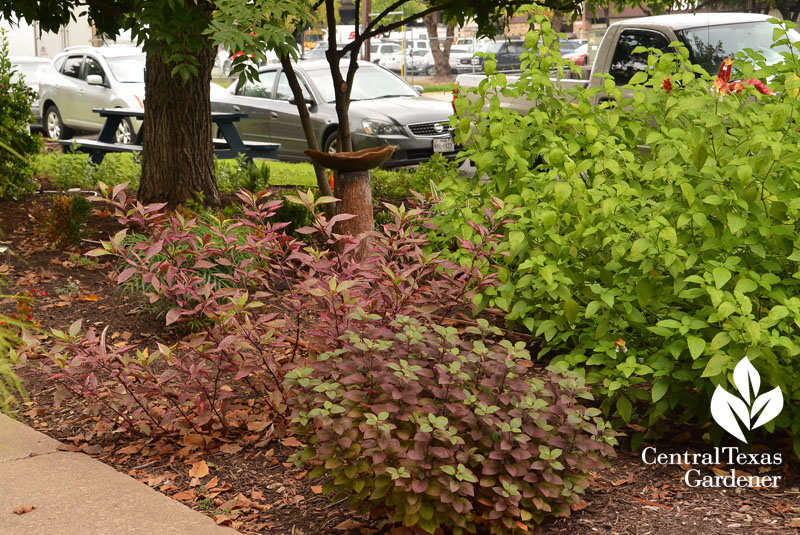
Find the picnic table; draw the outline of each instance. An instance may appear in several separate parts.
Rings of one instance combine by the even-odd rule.
[[[77,150],[90,153],[92,162],[99,165],[108,152],[142,152],[142,145],[143,127],[140,128],[132,144],[126,144],[116,143],[116,132],[124,118],[144,119],[144,109],[116,108],[110,109],[93,109],[93,111],[106,119],[97,139],[80,138],[59,141],[64,151]],[[243,141],[234,124],[247,114],[212,112],[211,117],[223,139],[213,139],[214,155],[219,159],[235,158],[240,154],[244,154],[247,161],[252,162],[253,158],[276,158],[280,144],[276,143]]]

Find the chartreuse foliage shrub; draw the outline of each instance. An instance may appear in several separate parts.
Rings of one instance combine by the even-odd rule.
[[[768,66],[759,52],[740,53],[734,58],[732,83],[689,63],[687,50],[676,43],[668,53],[650,52],[648,71],[635,75],[624,93],[607,76],[603,88],[562,90],[550,78],[551,68],[561,73],[566,67],[555,50],[558,42],[547,21],[540,20],[542,32],[533,31],[525,37],[529,48],[543,39],[539,49],[524,54],[522,77],[513,84],[502,74],[493,74],[456,102],[457,141],[467,145],[466,155],[477,164],[476,178],[486,173],[490,180],[452,180],[442,185],[441,225],[449,235],[478,240],[472,226],[484,222],[484,207],[496,209],[494,217],[506,220],[495,271],[501,284],[483,291],[475,303],[504,310],[508,321],[527,328],[543,341],[539,355],[582,371],[595,393],[602,396],[605,411],[626,422],[638,419],[653,427],[666,416],[699,423],[708,421],[709,403],[716,384],[726,385],[737,362],[746,354],[758,369],[765,384],[780,386],[786,401],[784,411],[765,430],[785,429],[795,436],[795,451],[800,452],[800,282],[800,60],[786,33],[791,23],[774,28],[784,62]],[[523,115],[500,106],[500,95],[529,98],[530,110]],[[592,98],[603,91],[618,101],[594,107]],[[761,94],[754,79],[768,80],[773,95]],[[634,448],[643,439],[634,435]]]
[[[615,436],[598,409],[581,405],[592,398],[582,379],[560,367],[534,374],[524,345],[503,340],[498,329],[481,320],[465,331],[455,328],[473,317],[472,297],[496,283],[496,275],[486,273],[499,224],[488,215],[487,225],[473,225],[481,239],[460,242],[472,259],[459,265],[425,249],[431,244],[420,228],[430,226],[427,209],[386,206],[394,219],[373,235],[366,257],[357,259],[358,239],[334,233],[334,224],[348,215],[325,219],[319,207],[335,200],[301,193],[291,199],[315,214],[311,225],[297,230],[313,238],[306,243],[284,234],[285,223],[272,222],[282,203],[266,194],[239,193],[244,213],[235,223],[214,225],[199,237],[197,221],[177,213],[165,213],[163,205],[144,206],[127,198],[122,184],[106,192],[122,223],[151,238],[130,242],[124,229],[90,255],[116,255],[125,265],[115,276],[119,285],[137,277],[150,287],[145,294],[152,302],[164,302],[167,324],[196,323],[201,327],[176,345],[155,350],[107,344],[106,333],[82,332],[79,322],[58,336],[44,367],[63,392],[79,395],[117,430],[152,435],[193,434],[230,437],[247,431],[240,407],[264,404],[266,412],[309,441],[297,461],[321,461],[313,473],[333,476],[325,488],[380,517],[433,533],[439,526],[473,533],[479,523],[496,533],[523,533],[549,515],[565,515],[587,486],[590,470],[601,466],[601,456],[611,454]],[[228,284],[221,288],[205,278],[209,270]]]
[[[0,33],[0,144],[0,198],[15,198],[21,194],[33,191],[32,174],[29,157],[42,149],[41,137],[30,135],[29,126],[33,119],[30,108],[36,96],[19,77],[10,62],[6,32],[3,29]]]

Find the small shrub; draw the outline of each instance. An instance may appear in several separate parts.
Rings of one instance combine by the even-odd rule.
[[[532,376],[530,357],[521,344],[491,341],[500,334],[482,319],[462,337],[456,328],[401,315],[386,324],[364,313],[359,330],[342,333],[343,346],[319,356],[315,366],[295,369],[288,378],[305,392],[290,400],[299,432],[311,440],[299,459],[319,461],[310,476],[330,476],[322,491],[335,494],[334,501],[348,496],[350,506],[429,533],[446,526],[454,533],[475,532],[479,524],[488,525],[492,533],[522,533],[548,516],[566,516],[588,486],[590,470],[602,467],[601,456],[612,453],[612,434],[608,425],[599,418],[600,409],[582,407],[577,398],[592,399],[580,376],[551,368],[544,378]]]
[[[383,201],[399,201],[413,198],[411,191],[415,191],[429,197],[436,197],[438,193],[438,186],[445,176],[457,176],[457,164],[448,160],[439,154],[435,154],[430,160],[419,165],[418,169],[412,170],[407,169],[395,170],[374,169],[370,173],[373,198]]]
[[[53,196],[49,206],[38,204],[33,211],[33,217],[37,223],[36,232],[44,241],[53,246],[72,245],[78,245],[86,233],[85,225],[92,210],[92,205],[86,198],[76,195],[62,195]]]
[[[233,193],[243,189],[253,192],[257,192],[267,189],[270,184],[270,170],[268,162],[248,162],[242,155],[234,160],[215,160],[215,168],[219,190],[222,192]]]
[[[106,155],[100,165],[96,165],[91,162],[90,155],[77,152],[73,153],[51,152],[38,155],[34,161],[34,168],[37,175],[48,177],[55,188],[61,190],[66,190],[74,188],[89,190],[96,188],[99,181],[112,186],[122,183],[129,183],[129,188],[137,189],[141,171],[141,162],[138,154],[112,153]]]
[[[3,145],[0,149],[0,198],[16,198],[23,193],[34,191],[35,187],[31,179],[33,172],[28,158],[40,151],[43,145],[40,136],[30,135],[29,126],[33,119],[30,108],[36,97],[27,85],[20,79],[15,79],[17,73],[13,69],[9,59],[7,35],[5,30],[0,30],[0,141]]]

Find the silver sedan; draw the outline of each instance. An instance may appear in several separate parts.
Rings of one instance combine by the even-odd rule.
[[[427,160],[437,152],[449,158],[455,157],[456,151],[449,129],[449,116],[453,113],[451,103],[421,98],[420,92],[387,70],[366,62],[359,62],[351,94],[350,121],[354,150],[390,144],[398,147],[394,155],[384,166],[391,167],[416,164]],[[245,140],[281,143],[278,157],[292,162],[308,160],[303,151],[308,148],[292,93],[286,76],[279,66],[262,67],[257,81],[232,85],[224,95],[212,96],[212,111],[247,113],[237,127]],[[293,66],[302,86],[316,135],[324,151],[335,152],[338,121],[334,103],[334,94],[332,78],[327,61],[305,61]]]

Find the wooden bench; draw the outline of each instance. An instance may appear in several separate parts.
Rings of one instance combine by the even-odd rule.
[[[90,153],[92,162],[99,165],[104,158],[105,154],[111,152],[142,152],[142,136],[143,128],[140,128],[132,144],[115,144],[115,133],[122,120],[127,117],[135,118],[140,120],[144,119],[144,109],[131,109],[114,108],[92,110],[106,119],[97,139],[79,139],[59,141],[63,151],[76,150]],[[277,153],[280,147],[280,143],[258,142],[246,141],[242,140],[234,124],[247,114],[212,112],[211,118],[224,138],[213,139],[214,156],[221,159],[236,158],[242,153],[250,163],[255,158],[277,158]]]
[[[108,143],[90,139],[79,138],[70,140],[60,140],[59,143],[62,147],[62,152],[78,151],[91,154],[92,162],[99,165],[107,152],[142,152],[142,145]]]
[[[216,138],[212,140],[214,148],[214,155],[218,158],[222,159],[229,158],[236,158],[241,153],[245,154],[248,160],[252,161],[253,158],[266,158],[277,159],[277,152],[280,147],[280,143],[245,141],[242,142],[246,151],[238,150],[229,147],[228,142],[224,139]]]

